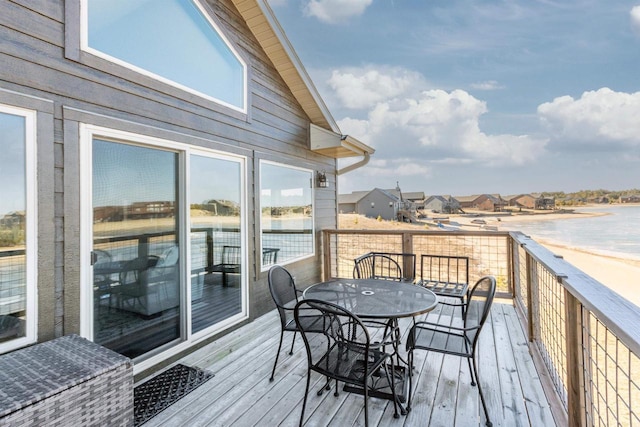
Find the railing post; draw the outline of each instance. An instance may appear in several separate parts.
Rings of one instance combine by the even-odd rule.
[[[410,260],[409,258],[403,257],[403,264],[402,268],[403,274],[405,278],[410,277],[415,278],[416,273],[415,271],[415,263]],[[413,254],[413,233],[403,233],[402,240],[402,253]]]
[[[586,425],[584,393],[584,361],[583,352],[581,304],[565,287],[564,290],[565,308],[567,375],[567,399],[568,425],[572,427],[582,427]]]
[[[213,234],[213,230],[210,228],[206,230],[206,235],[207,257],[207,263],[206,268],[207,272],[211,273],[214,262],[214,251]]]
[[[535,261],[528,251],[526,253],[526,271],[527,293],[527,300],[528,304],[527,311],[527,330],[529,342],[534,342],[535,338],[535,321],[538,312],[537,305],[538,292],[537,291],[537,280],[535,280],[534,275]]]
[[[331,262],[330,258],[331,254],[331,237],[330,230],[322,230],[322,242],[323,264],[323,269],[322,276],[323,274],[322,280],[328,280],[331,278],[330,271]]]

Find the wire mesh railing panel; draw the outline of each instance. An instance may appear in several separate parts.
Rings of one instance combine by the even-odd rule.
[[[414,253],[419,264],[422,255],[469,256],[469,281],[471,285],[484,275],[492,275],[496,277],[499,292],[511,292],[510,276],[510,255],[509,234],[489,233],[484,234],[478,233],[469,234],[415,231],[387,232],[380,233],[365,231],[330,230],[326,235],[328,246],[324,250],[329,252],[329,274],[333,277],[351,277],[353,273],[353,259],[368,252],[405,253]],[[418,272],[420,268],[418,264],[416,267]]]
[[[498,292],[510,292],[509,265],[509,244],[507,235],[492,234],[482,235],[477,234],[469,235],[439,233],[435,234],[415,234],[412,238],[413,245],[412,252],[416,254],[417,260],[423,255],[469,256],[469,283],[473,285],[481,276],[490,275],[496,277]]]
[[[640,359],[601,321],[592,313],[583,307],[582,312],[582,328],[585,388],[584,393],[587,425],[596,426],[640,426]]]
[[[525,249],[518,245],[514,245],[513,267],[514,271],[514,282],[513,284],[515,296],[521,304],[521,306],[526,316],[529,311],[528,289],[527,272],[527,253]]]
[[[330,274],[334,277],[353,277],[354,263],[354,259],[369,252],[403,253],[403,236],[401,232],[396,234],[390,233],[332,233],[330,239],[330,263],[331,261]]]
[[[19,250],[0,251],[0,315],[14,314],[23,312],[26,307],[26,294],[27,290],[26,279],[26,257],[24,249]]]
[[[568,404],[567,397],[567,362],[565,323],[565,312],[564,289],[561,283],[559,283],[556,276],[539,263],[534,263],[535,267],[531,271],[533,281],[537,290],[536,312],[537,319],[534,320],[536,338],[535,342],[548,371],[556,392],[566,409]]]

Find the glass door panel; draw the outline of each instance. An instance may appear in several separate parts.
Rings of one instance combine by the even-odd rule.
[[[181,314],[180,269],[178,225],[178,153],[95,139],[92,143],[93,160],[92,177],[93,234],[93,294],[94,342],[132,358],[138,357],[180,337]]]
[[[241,164],[235,161],[192,155],[190,159],[190,196],[191,240],[191,288],[192,332],[195,333],[242,312],[242,297],[244,262],[241,210]]]
[[[27,140],[26,131],[26,117],[18,115],[10,114],[0,111],[0,145],[2,152],[0,159],[0,214],[0,348],[6,349],[3,343],[25,337],[27,317],[33,314],[27,312],[27,238],[27,215],[26,154],[25,149]]]

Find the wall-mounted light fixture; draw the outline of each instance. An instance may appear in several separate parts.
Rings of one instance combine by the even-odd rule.
[[[389,207],[393,207],[393,203],[391,200],[389,203]]]
[[[371,208],[374,208],[375,207],[375,203],[373,202],[371,202]]]
[[[328,188],[328,183],[325,171],[318,171],[317,174],[317,186],[320,188]]]

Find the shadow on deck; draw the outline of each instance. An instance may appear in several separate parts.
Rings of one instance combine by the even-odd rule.
[[[182,359],[180,363],[213,371],[215,377],[146,423],[144,427],[159,426],[298,426],[306,378],[306,358],[302,341],[298,334],[293,356],[287,355],[293,334],[286,334],[274,382],[269,381],[279,335],[279,321],[275,309],[248,325],[233,332]],[[491,419],[494,426],[530,425],[535,426],[556,426],[527,345],[526,339],[514,308],[509,301],[496,301],[481,336],[478,365]],[[482,426],[485,422],[476,388],[471,386],[466,360],[457,357],[417,351],[415,355],[415,369],[417,381],[412,402],[412,412],[395,420],[392,401],[369,398],[369,422],[373,426]],[[313,373],[305,417],[305,426],[351,426],[364,424],[363,396],[342,392],[336,398],[332,392],[317,396],[315,392],[325,381]],[[451,315],[437,309],[427,317]],[[410,325],[411,319],[403,319],[405,334]]]

